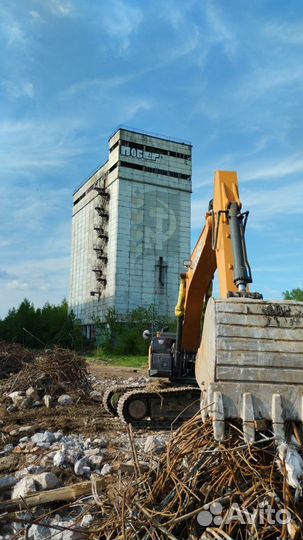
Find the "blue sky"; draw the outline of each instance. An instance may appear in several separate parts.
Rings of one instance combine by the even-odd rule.
[[[202,226],[208,201],[212,196],[214,170],[237,170],[243,207],[250,210],[247,236],[248,252],[254,279],[253,289],[263,293],[266,298],[281,298],[282,291],[302,285],[302,154],[302,122],[298,120],[302,111],[302,1],[268,0],[248,2],[237,0],[0,0],[0,198],[1,210],[0,233],[0,317],[27,296],[38,306],[48,300],[54,304],[68,294],[72,191],[89,172],[107,159],[108,137],[119,124],[190,140],[193,146],[192,238],[194,242]]]

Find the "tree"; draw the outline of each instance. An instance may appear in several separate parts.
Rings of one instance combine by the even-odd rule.
[[[146,355],[149,347],[149,342],[143,339],[142,335],[144,330],[150,329],[152,333],[167,325],[174,327],[174,321],[168,321],[157,313],[153,305],[146,307],[139,307],[125,314],[119,314],[114,308],[110,308],[105,315],[105,319],[102,323],[98,320],[95,321],[97,343],[105,353],[128,354],[137,354]]]
[[[285,300],[302,301],[303,301],[303,290],[300,288],[296,288],[289,291],[288,290],[282,293]]]
[[[24,299],[18,308],[10,310],[5,318],[0,321],[0,338],[10,342],[18,342],[32,348],[40,348],[46,346],[58,345],[59,346],[78,349],[82,347],[84,339],[82,334],[80,321],[77,320],[73,312],[69,312],[67,303],[65,299],[58,305],[52,305],[47,303],[41,308],[35,309],[34,305],[27,299]]]

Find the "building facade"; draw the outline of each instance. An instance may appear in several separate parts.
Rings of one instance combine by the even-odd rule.
[[[190,256],[190,220],[192,156],[192,146],[188,144],[119,128],[109,140],[109,159],[76,190],[73,197],[71,285],[70,290],[70,307],[86,328],[89,338],[96,318],[102,321],[108,308],[114,307],[121,315],[137,307],[153,305],[158,313],[173,318],[179,285],[179,275],[183,268],[183,261]]]

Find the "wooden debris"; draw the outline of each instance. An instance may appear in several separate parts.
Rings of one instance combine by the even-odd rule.
[[[54,502],[66,501],[70,501],[91,493],[92,493],[92,481],[86,481],[79,483],[54,489],[30,494],[23,498],[0,502],[0,512],[9,512],[21,510],[29,508]],[[103,479],[95,481],[96,488],[100,488],[104,483]]]

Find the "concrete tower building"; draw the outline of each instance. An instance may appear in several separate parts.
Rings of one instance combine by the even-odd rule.
[[[139,306],[154,305],[158,313],[173,318],[179,284],[179,275],[183,268],[183,261],[190,256],[191,153],[193,147],[186,143],[120,128],[109,138],[109,159],[76,190],[73,197],[72,238],[72,257],[70,307],[86,328],[89,338],[96,317],[103,319],[108,308],[113,307],[120,313],[125,313]]]

